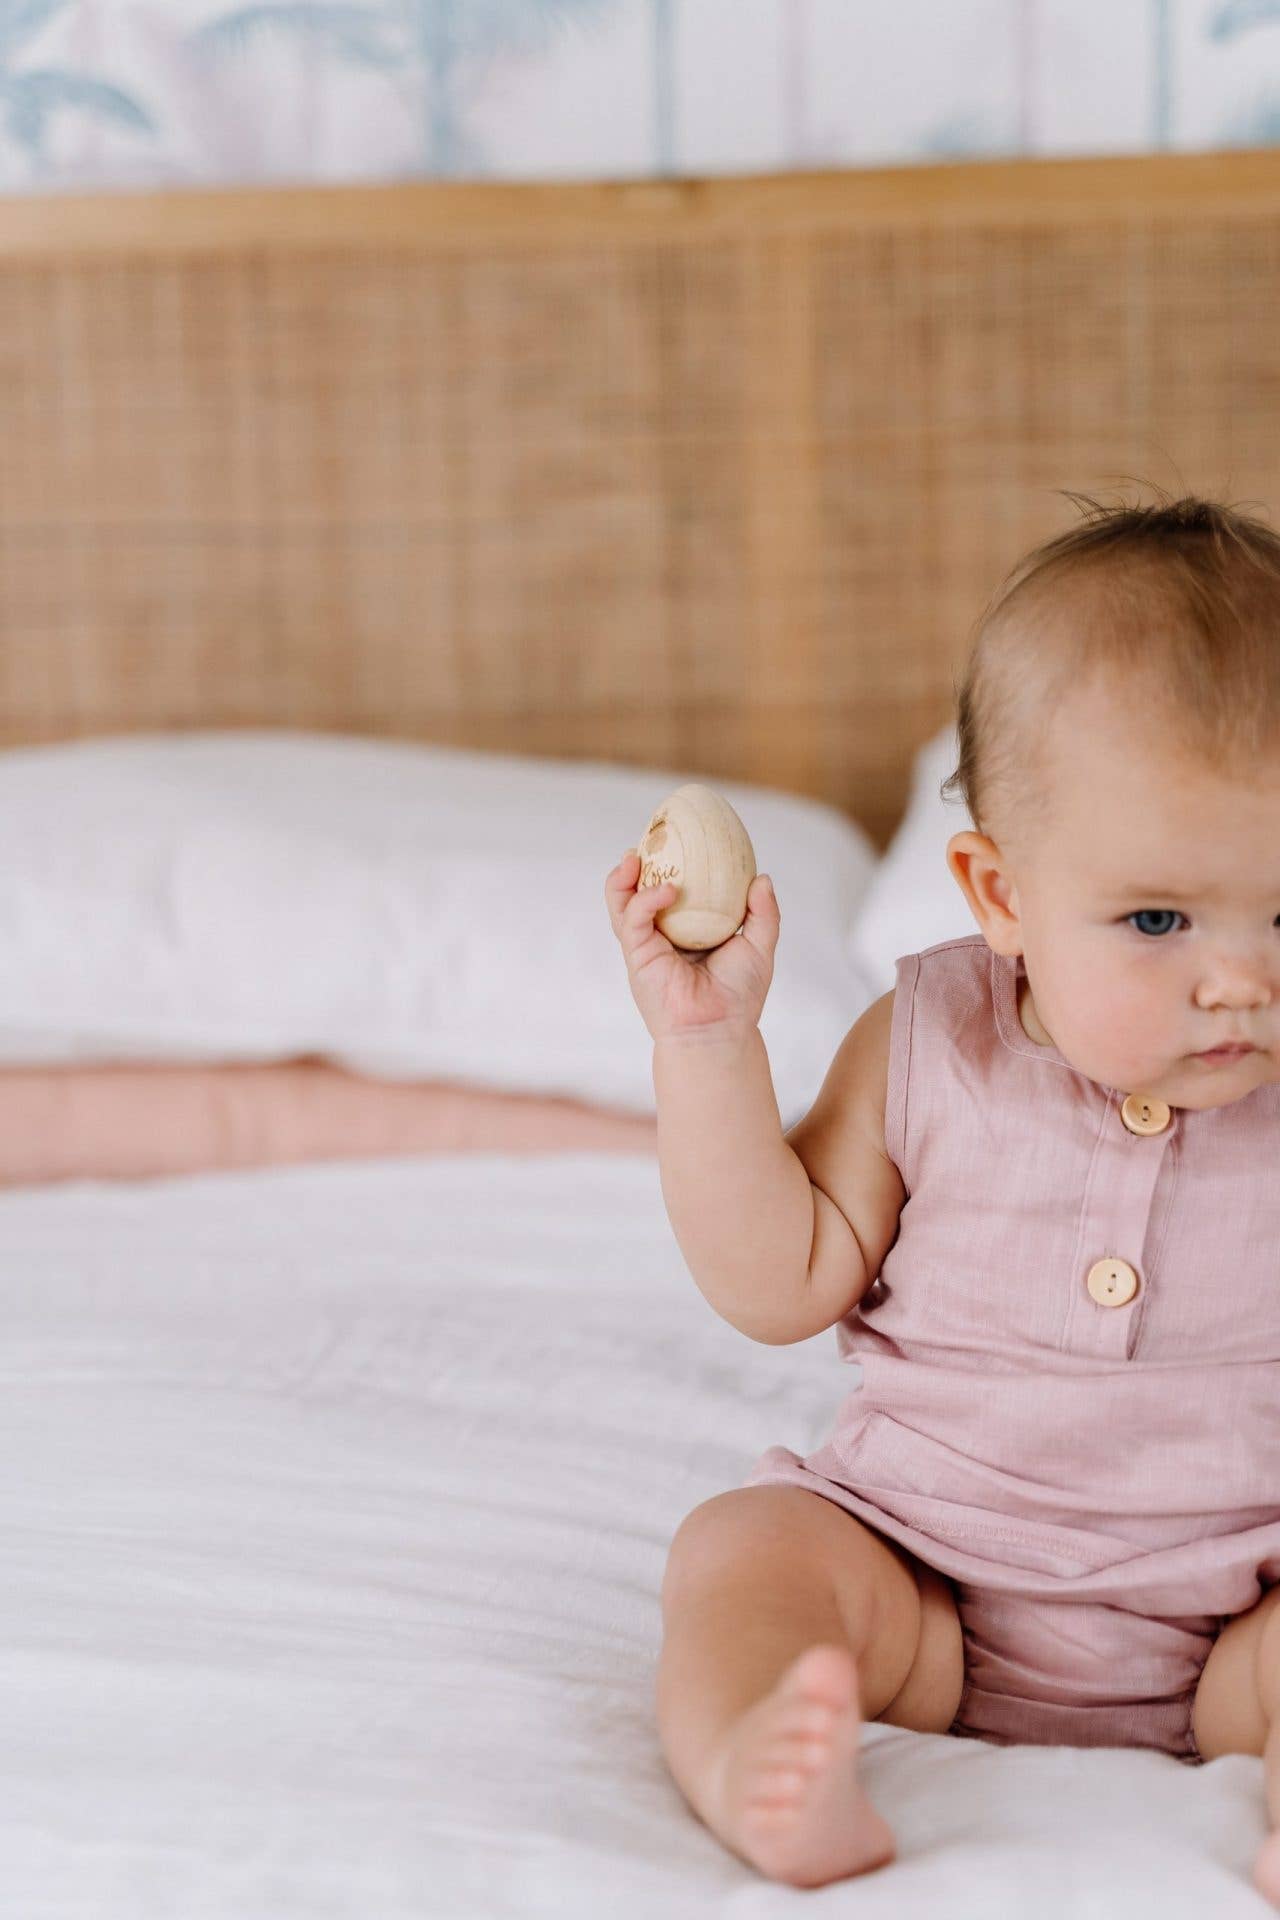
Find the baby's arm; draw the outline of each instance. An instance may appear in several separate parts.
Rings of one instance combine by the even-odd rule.
[[[675,1235],[700,1291],[721,1317],[764,1344],[790,1344],[825,1330],[847,1314],[871,1285],[894,1238],[906,1190],[885,1151],[884,1119],[893,992],[868,1007],[841,1043],[812,1110],[784,1136],[762,1036],[756,1027],[740,1035],[666,1036],[655,1041],[653,1063],[662,1190]]]
[[[789,1340],[800,1340],[830,1327],[847,1315],[873,1284],[896,1237],[906,1194],[898,1169],[886,1151],[885,1116],[894,990],[889,991],[865,1010],[839,1047],[813,1106],[785,1137],[807,1171],[814,1200],[814,1234],[804,1306]]]

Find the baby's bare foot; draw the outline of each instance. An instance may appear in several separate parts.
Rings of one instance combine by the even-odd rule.
[[[818,1886],[881,1866],[895,1856],[892,1831],[864,1795],[856,1775],[860,1716],[855,1659],[847,1648],[823,1644],[810,1647],[785,1670],[771,1692],[751,1707],[730,1727],[715,1757],[708,1795],[709,1823],[722,1840],[768,1877],[798,1886]]]
[[[1254,1872],[1254,1883],[1257,1889],[1268,1898],[1274,1906],[1280,1907],[1280,1831],[1273,1831],[1268,1835],[1255,1859]]]

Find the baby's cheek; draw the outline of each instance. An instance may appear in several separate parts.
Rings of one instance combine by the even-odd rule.
[[[1065,1012],[1062,1022],[1066,1051],[1101,1082],[1134,1089],[1167,1066],[1169,1049],[1160,999],[1153,991],[1152,981],[1115,962],[1103,963],[1093,956],[1079,956],[1076,964],[1060,982]]]
[[[1167,1020],[1147,996],[1108,1006],[1099,1042],[1112,1066],[1111,1079],[1115,1085],[1141,1090],[1168,1072],[1178,1057],[1176,1038],[1170,1038]]]

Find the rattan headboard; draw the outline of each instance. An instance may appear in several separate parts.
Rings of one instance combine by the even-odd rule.
[[[883,841],[902,808],[911,752],[946,718],[968,631],[987,596],[1024,547],[1075,518],[1056,489],[1107,487],[1128,474],[1280,507],[1280,152],[955,166],[664,185],[535,187],[422,186],[28,198],[0,202],[0,745],[127,729],[218,726],[339,728],[543,754],[624,760],[786,785],[850,809]]]

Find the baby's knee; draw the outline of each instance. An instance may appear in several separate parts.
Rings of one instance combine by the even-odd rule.
[[[1258,1698],[1268,1725],[1273,1725],[1280,1716],[1280,1586],[1268,1594],[1258,1605],[1267,1609],[1257,1646],[1255,1676]]]
[[[866,1530],[851,1516],[834,1510],[816,1494],[793,1486],[766,1485],[730,1488],[710,1498],[685,1516],[672,1539],[663,1584],[664,1604],[687,1583],[727,1577],[754,1582],[767,1590],[788,1582],[788,1575],[800,1574],[816,1590],[831,1573],[833,1528],[838,1527],[841,1553],[855,1552]]]
[[[776,1512],[777,1503],[753,1497],[776,1489],[734,1488],[718,1493],[691,1510],[679,1524],[670,1544],[662,1586],[664,1606],[686,1583],[745,1565],[758,1569],[768,1557],[772,1546],[788,1535],[785,1512]]]
[[[908,1601],[915,1602],[914,1584],[895,1553],[862,1522],[811,1491],[791,1486],[766,1485],[731,1488],[705,1501],[685,1516],[672,1540],[663,1581],[663,1606],[696,1587],[725,1582],[756,1587],[762,1597],[799,1588],[807,1594],[829,1596],[850,1627],[869,1612],[900,1617]]]

